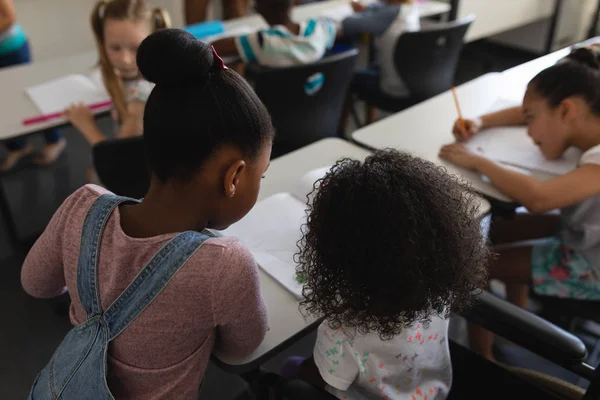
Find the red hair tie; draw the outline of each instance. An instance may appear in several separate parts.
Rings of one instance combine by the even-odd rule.
[[[219,67],[224,70],[228,70],[229,69],[225,64],[223,60],[217,53],[214,47],[214,46],[211,45],[214,57],[214,64],[215,64]]]

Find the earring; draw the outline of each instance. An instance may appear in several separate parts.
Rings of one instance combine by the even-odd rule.
[[[229,198],[233,198],[235,193],[236,192],[228,192],[226,189],[224,192],[225,196]]]

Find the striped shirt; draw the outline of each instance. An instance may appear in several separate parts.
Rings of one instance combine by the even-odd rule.
[[[336,28],[334,23],[327,19],[310,19],[300,24],[300,30],[298,35],[293,35],[283,24],[238,37],[235,40],[238,52],[245,63],[256,62],[261,65],[275,67],[283,67],[295,65],[312,63],[318,61],[325,55],[326,51],[332,48],[336,37]]]

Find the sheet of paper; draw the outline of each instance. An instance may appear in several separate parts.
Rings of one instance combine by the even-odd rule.
[[[227,37],[233,37],[245,35],[253,32],[257,30],[251,27],[246,25],[242,25],[234,28],[228,29],[224,32],[219,34],[211,35],[201,39],[207,43],[212,43],[220,39]]]
[[[559,160],[549,160],[545,159],[540,150],[527,135],[525,127],[500,127],[487,129],[474,136],[467,144],[473,150],[493,160],[534,171],[538,171],[556,175],[562,175],[576,168],[581,155],[580,151],[574,148],[568,149]]]
[[[307,196],[313,192],[315,182],[325,176],[327,172],[331,169],[331,166],[324,166],[310,171],[303,176],[295,185],[291,193],[295,197],[299,200],[304,204],[308,203],[307,202]],[[310,199],[312,202],[312,197]]]
[[[103,86],[99,86],[91,79],[83,75],[69,75],[54,80],[31,87],[26,89],[26,92],[40,111],[41,114],[49,114],[62,111],[73,103],[82,102],[87,105],[108,101],[110,97]]]
[[[298,251],[297,243],[301,237],[301,225],[306,221],[305,204],[288,193],[279,193],[258,202],[255,206],[244,218],[221,233],[226,236],[237,237],[251,252],[262,269],[297,297],[301,298],[301,286],[296,279],[294,256]]]

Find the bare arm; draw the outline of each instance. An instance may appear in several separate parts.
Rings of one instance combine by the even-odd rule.
[[[527,175],[506,168],[484,157],[475,154],[464,145],[457,143],[442,146],[439,156],[461,167],[476,171],[488,177],[492,184],[508,196],[512,198],[532,212],[544,212],[576,204],[595,195],[600,193],[600,165],[594,164],[585,164],[566,174],[544,182],[539,181]]]
[[[460,120],[456,120],[453,129],[453,136],[459,141],[464,141],[468,140],[480,131],[480,130],[497,126],[522,125],[526,124],[521,107],[517,106],[486,114],[474,120],[464,119],[464,126]]]
[[[14,4],[12,0],[0,0],[0,34],[3,33],[11,27],[16,21],[16,10]]]
[[[492,113],[486,114],[480,117],[481,121],[481,129],[483,129],[497,126],[518,125],[525,125],[526,123],[525,119],[522,112],[522,108],[520,106],[516,106],[498,111]]]
[[[207,9],[209,0],[185,0],[184,7],[185,19],[187,25],[193,24],[205,21],[207,16]]]
[[[504,193],[518,202],[532,212],[544,212],[578,203],[592,196],[600,193],[600,165],[586,164],[566,174],[544,182],[540,182],[529,176],[507,169],[488,159],[479,156],[475,164],[475,169],[490,179],[491,183]]]

